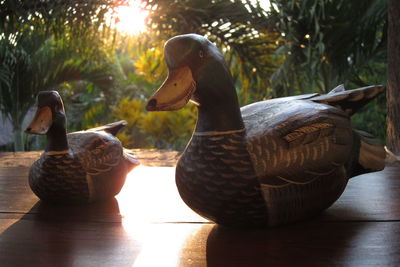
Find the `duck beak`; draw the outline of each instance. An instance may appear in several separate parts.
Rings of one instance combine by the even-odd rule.
[[[33,119],[30,124],[25,131],[26,133],[33,134],[43,135],[47,133],[49,129],[52,124],[52,112],[50,108],[51,107],[45,106],[37,109],[36,113]]]
[[[167,78],[161,86],[150,99],[146,107],[147,111],[169,111],[181,109],[183,107],[188,103],[192,96],[196,88],[196,84],[193,78],[192,73],[189,67],[185,66],[174,70],[170,70]]]

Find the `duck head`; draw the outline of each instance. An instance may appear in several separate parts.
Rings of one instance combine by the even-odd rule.
[[[201,107],[207,105],[207,106],[220,105],[221,103],[232,102],[237,103],[237,98],[233,83],[232,77],[223,56],[216,46],[203,36],[195,34],[187,34],[174,37],[167,41],[164,48],[165,59],[169,72],[168,76],[161,86],[150,99],[146,107],[147,111],[159,111],[178,110],[187,104],[190,100]]]
[[[25,131],[30,134],[35,134],[42,135],[47,134],[51,130],[56,130],[54,131],[65,129],[66,125],[66,119],[63,102],[58,92],[56,91],[40,91],[37,97],[37,110],[35,115],[33,119]]]

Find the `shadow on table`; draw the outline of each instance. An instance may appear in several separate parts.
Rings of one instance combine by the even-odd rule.
[[[82,206],[58,206],[46,204],[39,201],[33,206],[29,212],[3,232],[0,238],[0,258],[1,266],[132,266],[137,254],[131,250],[140,250],[140,244],[135,244],[134,240],[127,235],[122,226],[117,199],[114,198],[108,201]]]
[[[346,263],[346,256],[351,249],[352,245],[352,239],[356,236],[362,233],[363,226],[359,224],[343,225],[335,223],[326,223],[320,224],[316,222],[304,222],[298,224],[267,229],[234,229],[216,226],[209,233],[206,246],[207,266],[211,267],[218,266],[324,266],[327,264],[342,264]]]

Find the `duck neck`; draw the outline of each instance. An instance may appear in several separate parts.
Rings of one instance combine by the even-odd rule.
[[[56,114],[52,116],[54,117],[52,126],[50,128],[47,133],[47,142],[45,150],[47,152],[58,152],[67,151],[70,149],[69,148],[66,131],[66,126],[65,128],[66,122],[65,115],[61,114]]]
[[[200,88],[199,92],[212,92],[215,94],[204,93],[204,95],[200,94],[196,95],[196,99],[201,103],[198,107],[198,118],[195,132],[219,132],[239,130],[243,129],[244,125],[235,88],[231,82],[226,84],[220,84],[219,87],[209,88]]]

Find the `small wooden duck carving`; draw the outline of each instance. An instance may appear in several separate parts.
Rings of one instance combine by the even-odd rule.
[[[240,109],[231,74],[220,51],[204,37],[192,34],[173,37],[165,44],[165,58],[169,71],[168,78],[148,102],[147,110],[151,111],[180,109],[191,99],[198,107],[198,121],[191,140],[181,157],[176,168],[176,183],[181,196],[188,206],[201,215],[219,224],[234,226],[270,226],[288,223],[314,216],[334,203],[342,193],[349,178],[358,174],[383,169],[385,153],[382,146],[374,145],[351,127],[350,116],[365,104],[385,89],[383,86],[373,86],[347,91],[341,85],[325,95],[312,94],[274,99],[251,104]]]
[[[38,160],[32,164],[29,174],[29,183],[32,190],[41,200],[48,202],[69,204],[88,203],[113,197],[118,194],[124,184],[127,173],[139,163],[133,154],[123,148],[120,142],[115,136],[121,128],[127,124],[124,120],[88,130],[66,134],[66,119],[63,102],[57,91],[43,91],[38,94],[38,109],[31,123],[26,130],[27,133],[34,134],[47,135],[47,144],[44,152]]]

